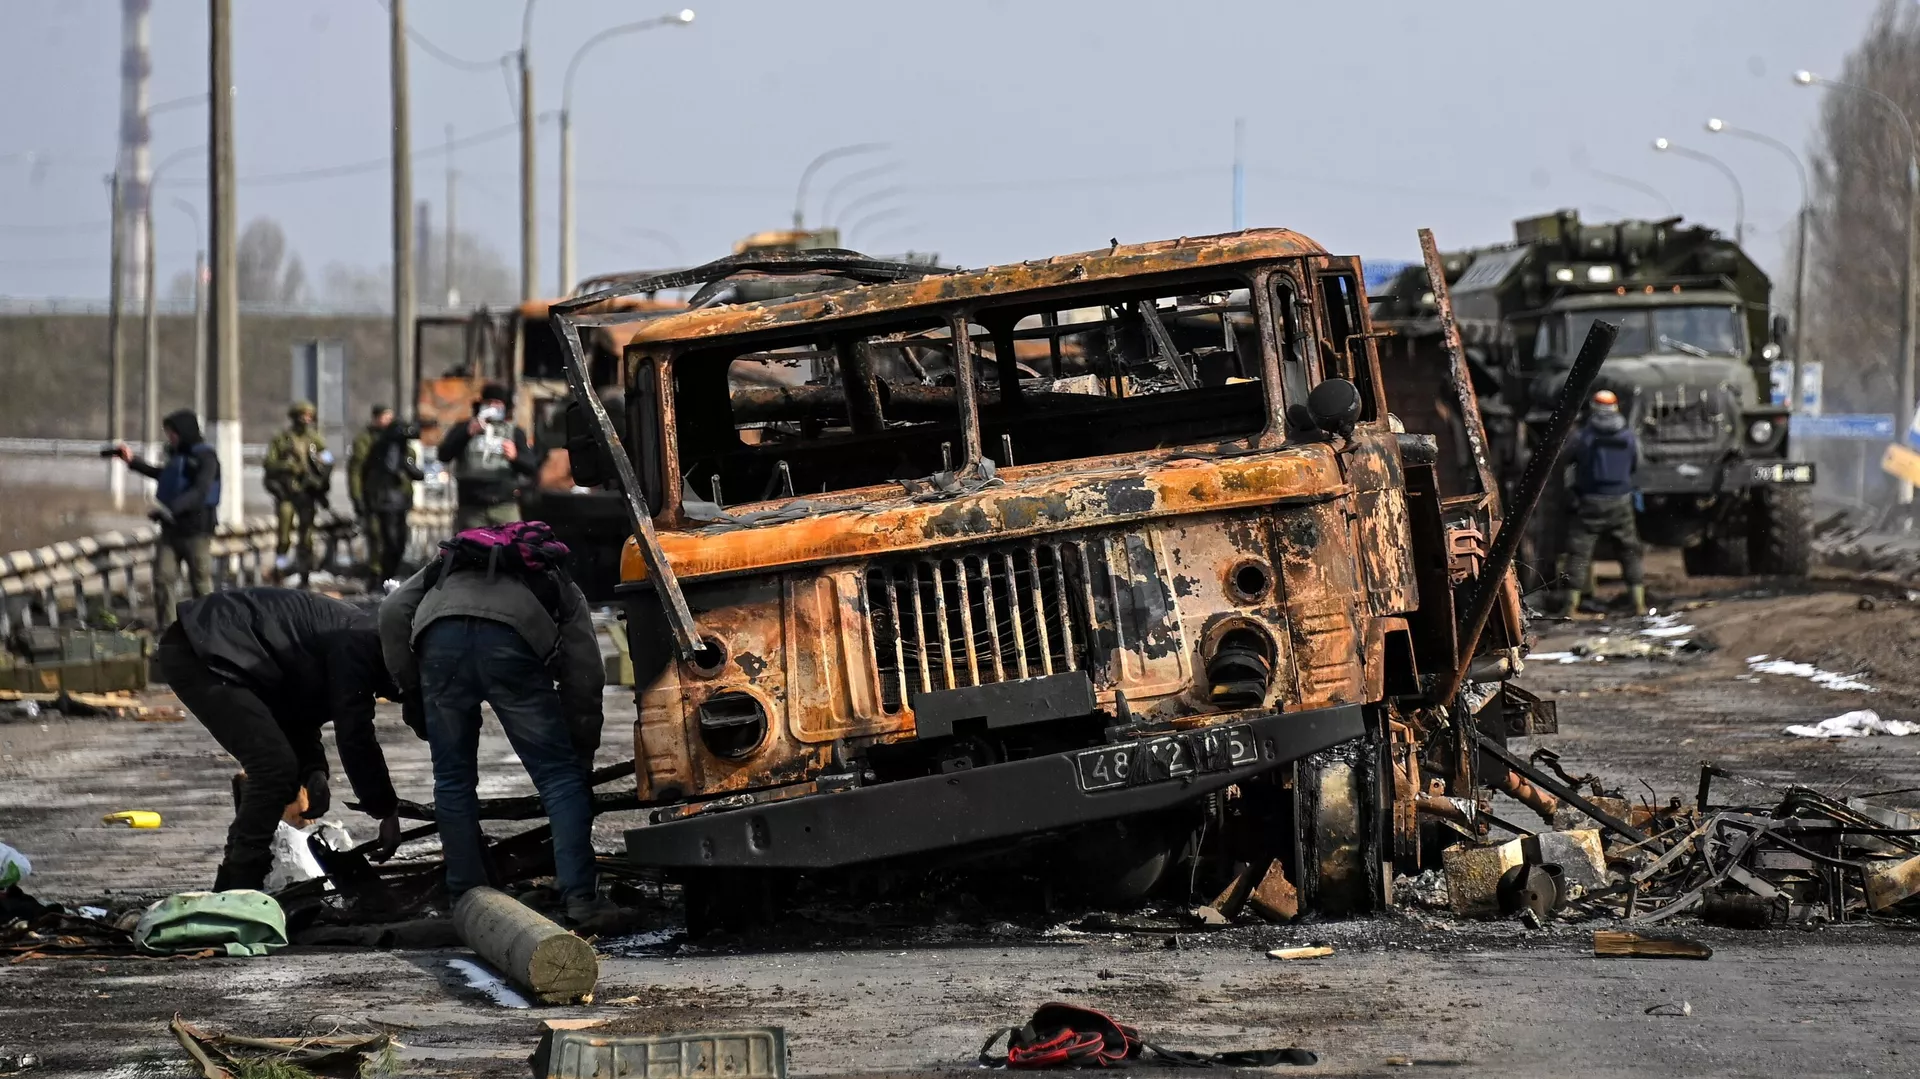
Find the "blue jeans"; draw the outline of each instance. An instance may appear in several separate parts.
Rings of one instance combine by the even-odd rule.
[[[435,775],[435,809],[444,851],[447,890],[453,898],[487,882],[477,801],[477,753],[483,701],[491,705],[508,738],[535,785],[550,824],[558,888],[567,900],[594,898],[596,887],[588,767],[572,744],[561,701],[548,670],[517,631],[505,623],[471,617],[449,617],[430,624],[417,641],[426,724]]]

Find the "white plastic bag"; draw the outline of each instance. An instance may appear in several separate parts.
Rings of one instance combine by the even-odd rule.
[[[317,835],[323,844],[334,850],[350,849],[353,841],[344,826],[337,822],[322,820],[298,829],[282,820],[278,825],[271,845],[272,865],[265,881],[264,890],[271,893],[302,881],[318,878],[325,874],[308,843],[308,836]]]
[[[0,842],[0,888],[6,888],[17,884],[32,872],[30,862],[25,855],[5,844]]]

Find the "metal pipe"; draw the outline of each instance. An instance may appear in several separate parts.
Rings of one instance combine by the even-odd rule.
[[[1480,573],[1478,586],[1463,622],[1456,667],[1429,698],[1435,704],[1452,704],[1464,681],[1491,612],[1503,587],[1529,520],[1543,494],[1586,396],[1617,336],[1617,326],[1597,319],[1593,324],[1569,372],[1542,440],[1534,451]]]
[[[1794,323],[1792,333],[1792,359],[1797,365],[1806,358],[1803,352],[1805,310],[1803,301],[1808,240],[1808,224],[1812,209],[1809,178],[1804,162],[1796,151],[1785,142],[1762,133],[1730,125],[1718,118],[1710,118],[1705,125],[1708,132],[1725,134],[1770,146],[1786,156],[1795,166],[1802,196],[1798,220],[1794,297]]]
[[[210,395],[214,417],[212,441],[221,461],[235,478],[218,511],[222,523],[238,528],[244,518],[244,496],[241,489],[242,429],[241,365],[238,308],[237,244],[233,139],[233,97],[231,29],[232,0],[210,0],[210,131],[209,192],[211,244],[211,324],[213,391]]]

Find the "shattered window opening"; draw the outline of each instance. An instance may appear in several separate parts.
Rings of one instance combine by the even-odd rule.
[[[966,320],[982,454],[1001,468],[1212,443],[1259,433],[1269,422],[1262,388],[1262,334],[1244,281],[1208,281],[1037,305],[977,309]],[[671,363],[682,501],[730,506],[894,484],[968,466],[951,322],[923,314],[875,328],[805,340],[777,340],[748,348],[723,346],[680,355]]]

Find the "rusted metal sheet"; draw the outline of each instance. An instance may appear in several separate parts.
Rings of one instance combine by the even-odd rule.
[[[1490,462],[1490,449],[1469,366],[1454,313],[1444,270],[1432,231],[1422,228],[1418,233],[1430,289],[1434,295],[1442,334],[1449,360],[1449,379],[1460,410],[1460,419],[1466,434],[1478,481],[1478,493],[1485,496],[1490,517],[1499,515],[1500,499],[1498,484]]]
[[[898,492],[856,491],[846,502],[865,496],[873,500],[838,511],[751,528],[658,532],[659,542],[676,575],[689,581],[745,571],[760,572],[865,559],[894,552],[997,541],[1094,525],[1331,498],[1347,491],[1329,446],[1317,444],[1217,461],[1196,461],[1175,455],[1134,467],[1086,474],[1042,466],[1002,471],[1005,484],[943,502],[916,502]],[[633,540],[629,540],[622,558],[623,580],[647,580],[647,571]]]
[[[685,343],[729,335],[817,324],[827,331],[837,321],[881,314],[893,315],[1029,290],[1114,281],[1259,261],[1325,254],[1324,249],[1307,237],[1286,229],[1251,229],[1242,232],[1118,246],[1112,248],[895,283],[871,285],[790,299],[708,308],[651,320],[638,328],[631,341],[642,346],[657,342]]]

